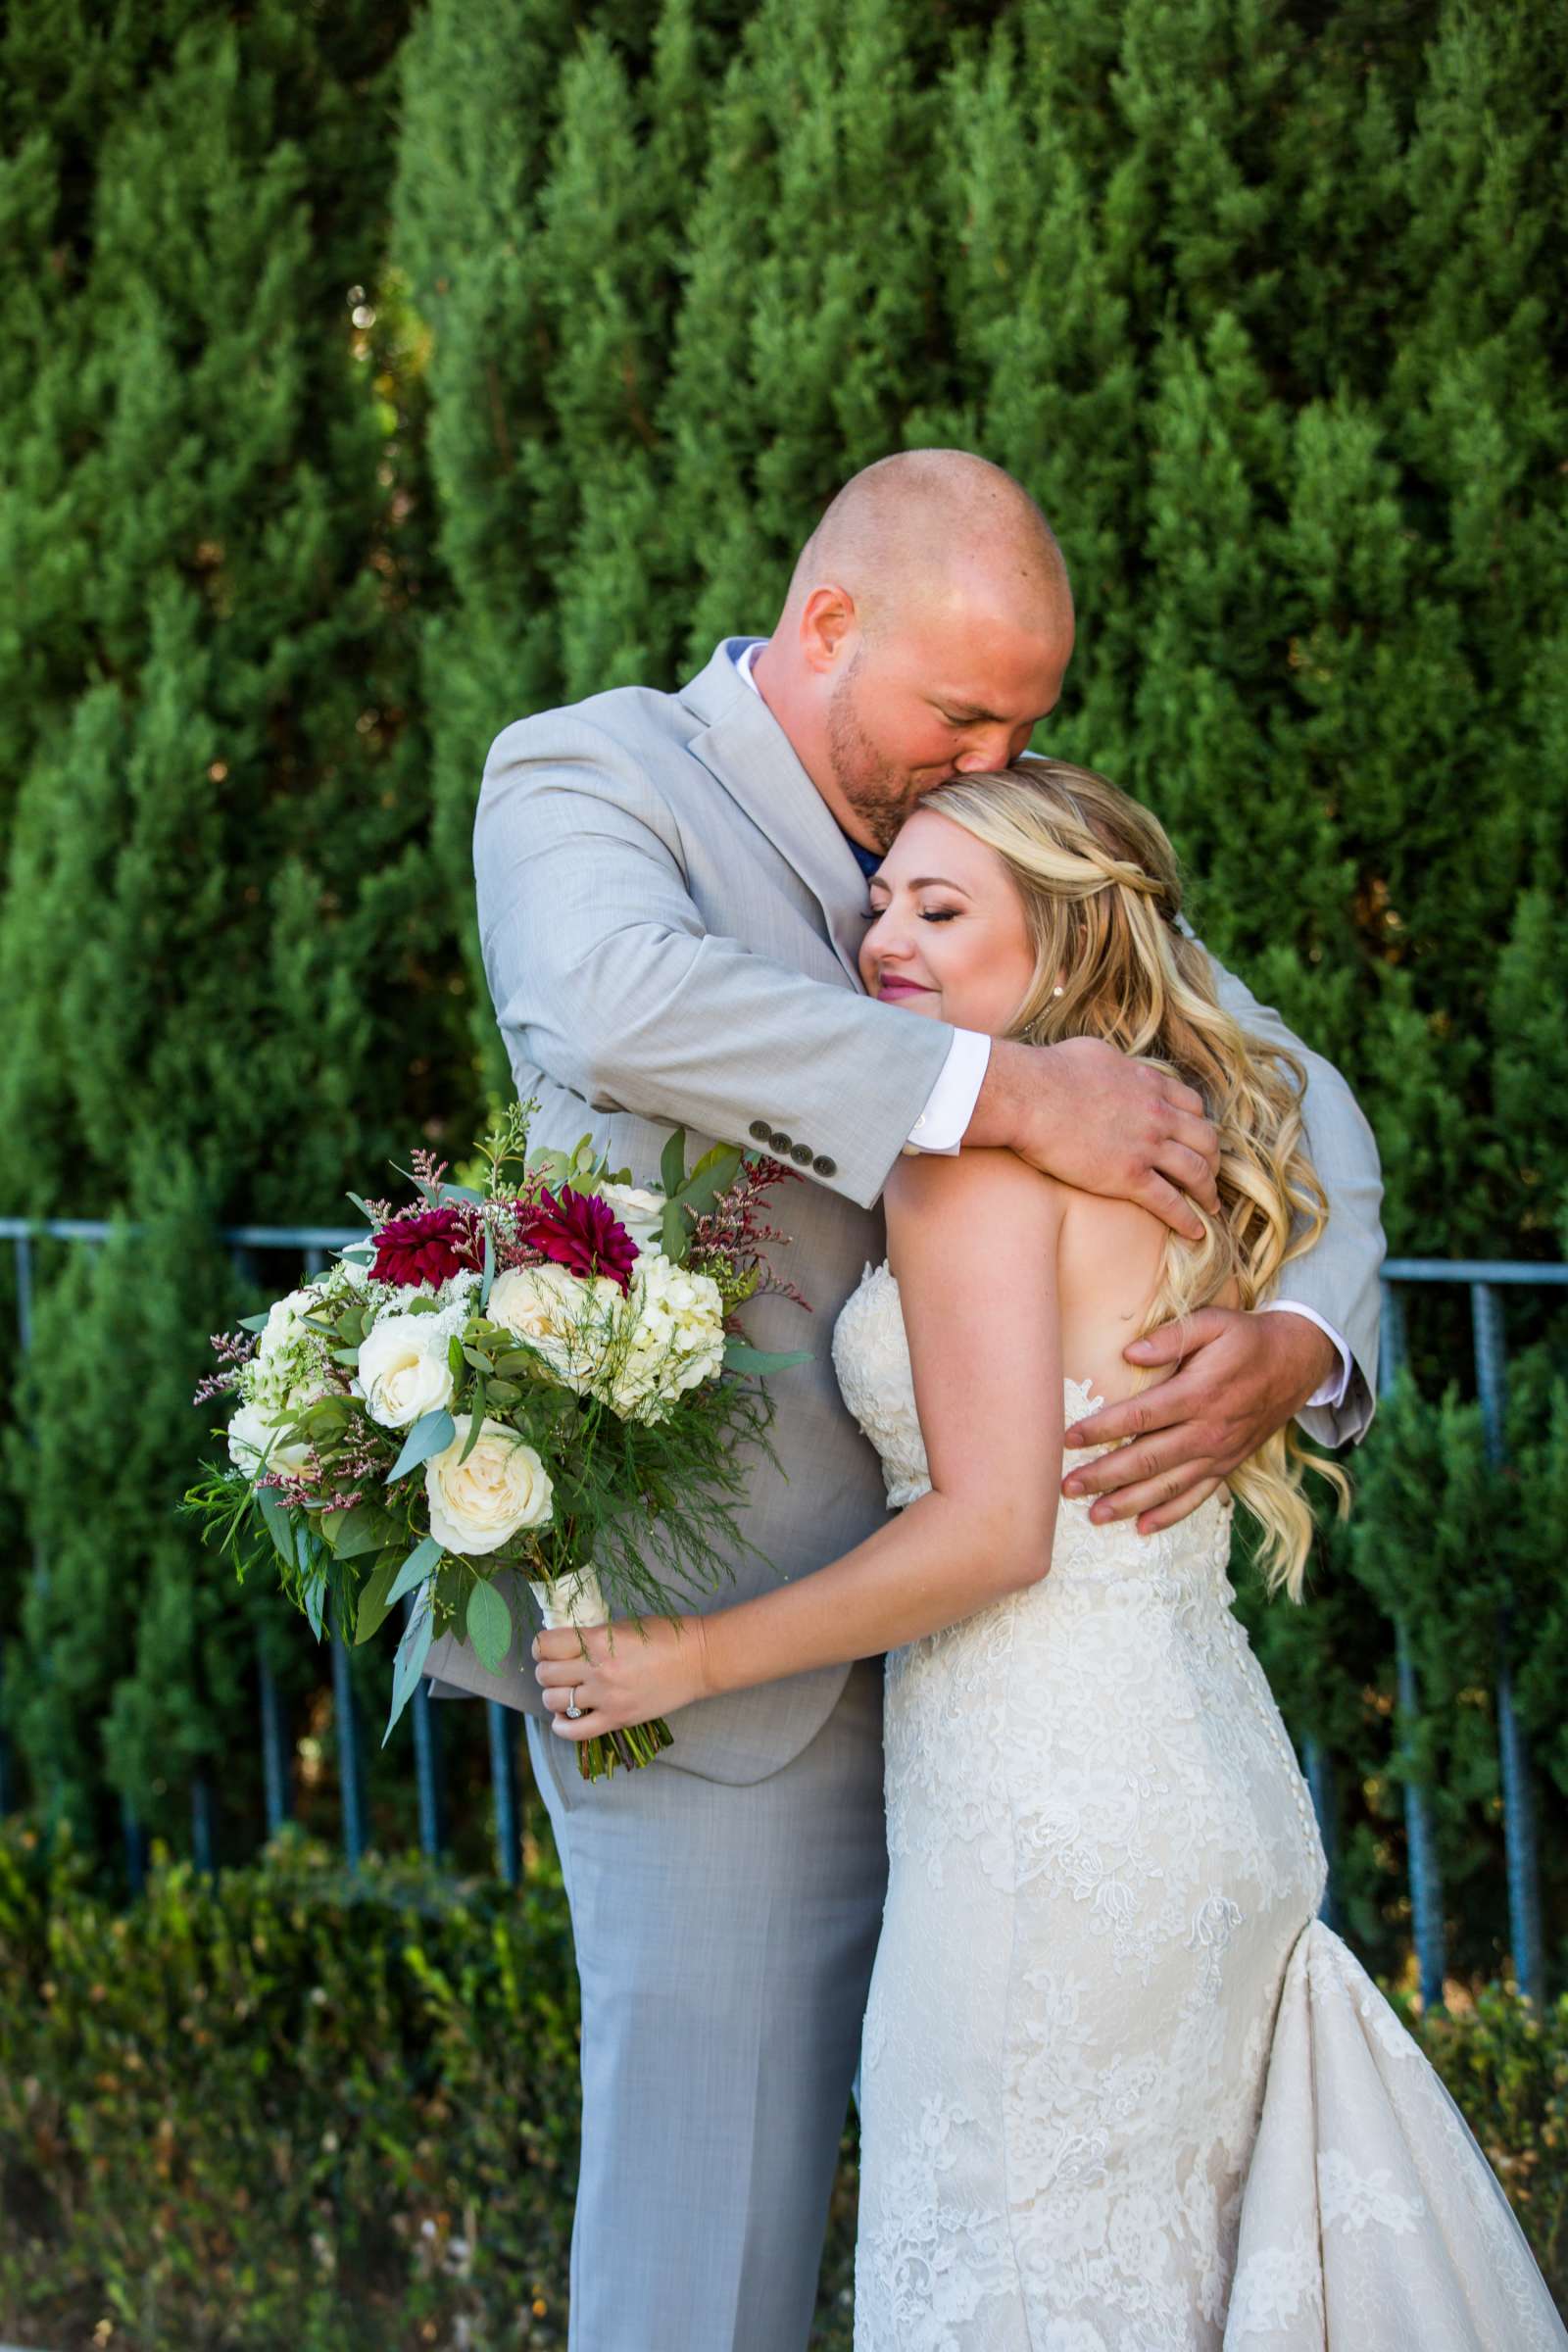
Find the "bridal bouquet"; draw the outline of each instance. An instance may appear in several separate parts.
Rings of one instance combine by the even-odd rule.
[[[436,1635],[459,1631],[491,1670],[504,1664],[518,1631],[497,1572],[515,1569],[528,1581],[548,1624],[584,1626],[686,1605],[726,1577],[726,1554],[747,1546],[738,1526],[749,1444],[764,1445],[769,1406],[760,1378],[806,1358],[752,1349],[737,1328],[737,1309],[762,1289],[797,1295],[768,1268],[765,1196],[790,1171],[719,1145],[686,1172],[683,1135],[670,1137],[656,1192],[610,1173],[586,1138],[571,1153],[528,1151],[528,1106],[514,1107],[480,1148],[482,1187],[454,1184],[428,1153],[414,1154],[415,1200],[403,1206],[352,1197],[370,1228],[329,1270],[214,1342],[220,1365],[195,1398],[231,1397],[226,1463],[189,1493],[186,1505],[233,1557],[239,1575],[269,1556],[318,1640],[328,1623],[364,1643],[403,1605],[387,1733],[409,1701]],[[672,1737],[661,1720],[580,1745],[584,1778],[647,1763]]]

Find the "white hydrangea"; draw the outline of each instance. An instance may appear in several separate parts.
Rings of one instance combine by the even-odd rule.
[[[254,1355],[245,1366],[238,1388],[239,1405],[228,1426],[228,1452],[233,1464],[253,1477],[265,1459],[267,1469],[298,1473],[309,1460],[310,1448],[304,1442],[278,1443],[276,1433],[333,1390],[327,1374],[329,1343],[323,1334],[311,1328],[307,1318],[364,1287],[365,1269],[340,1261],[271,1304]]]
[[[655,1252],[640,1256],[614,1346],[595,1388],[620,1418],[652,1422],[665,1418],[681,1394],[718,1375],[724,1351],[723,1303],[716,1284],[708,1276],[690,1271]]]

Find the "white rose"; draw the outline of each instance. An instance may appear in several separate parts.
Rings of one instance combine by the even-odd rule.
[[[661,1192],[608,1182],[598,1185],[599,1195],[630,1235],[640,1253],[662,1250],[662,1228],[665,1198]]]
[[[548,1524],[553,1510],[553,1485],[539,1454],[504,1423],[486,1418],[466,1461],[459,1461],[467,1440],[471,1416],[456,1416],[454,1442],[424,1466],[431,1533],[448,1552],[467,1556],[495,1551],[519,1530]]]
[[[385,1316],[373,1326],[359,1348],[358,1388],[373,1420],[393,1430],[409,1427],[425,1413],[449,1404],[455,1392],[448,1356],[448,1335],[431,1327],[439,1318],[406,1313]]]
[[[564,1385],[580,1391],[589,1384],[605,1355],[622,1300],[618,1286],[607,1277],[577,1277],[554,1263],[503,1272],[491,1287],[487,1316],[534,1348]]]

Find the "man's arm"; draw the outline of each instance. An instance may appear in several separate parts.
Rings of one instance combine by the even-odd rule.
[[[1197,1507],[1272,1433],[1294,1417],[1318,1441],[1332,1446],[1359,1440],[1373,1416],[1379,1329],[1379,1271],[1385,1247],[1379,1216],[1382,1189],[1376,1143],[1345,1081],[1334,1066],[1302,1046],[1272,1008],[1260,1005],[1241,982],[1214,965],[1219,1001],[1248,1033],[1293,1052],[1307,1073],[1303,1114],[1308,1149],[1328,1200],[1329,1222],[1311,1250],[1286,1267],[1276,1294],[1281,1303],[1307,1304],[1350,1350],[1353,1369],[1339,1406],[1309,1406],[1338,1353],[1319,1326],[1301,1314],[1205,1310],[1126,1349],[1130,1360],[1143,1366],[1180,1364],[1174,1376],[1147,1394],[1095,1414],[1073,1428],[1074,1446],[1110,1445],[1117,1450],[1068,1470],[1064,1493],[1099,1495],[1091,1513],[1097,1519],[1135,1517],[1145,1534],[1172,1524]]]
[[[710,932],[688,890],[676,819],[623,746],[569,712],[510,727],[492,748],[476,821],[475,856],[481,945],[499,1023],[514,1061],[538,1066],[599,1110],[623,1110],[741,1143],[781,1134],[812,1156],[806,1172],[863,1205],[871,1205],[942,1070],[954,1033],[948,1026],[909,1019],[846,988],[823,984]]]
[[[575,713],[557,711],[508,729],[491,750],[475,831],[481,943],[497,1016],[515,1063],[540,1067],[598,1109],[623,1109],[736,1141],[769,1142],[819,1181],[870,1206],[936,1088],[956,1033],[835,985],[825,985],[709,931],[686,884],[677,820],[625,746]],[[1189,1215],[1173,1182],[1211,1200],[1216,1142],[1196,1096],[1091,1040],[1048,1051],[998,1045],[965,1141],[1004,1145],[1067,1181],[1137,1199],[1181,1223]]]

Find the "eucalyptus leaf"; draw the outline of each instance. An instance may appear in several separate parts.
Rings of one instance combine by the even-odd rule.
[[[695,1219],[710,1213],[718,1199],[733,1183],[742,1163],[742,1154],[737,1147],[716,1144],[699,1162],[681,1190],[681,1201]]]
[[[460,1468],[472,1451],[482,1432],[483,1423],[482,1395],[476,1401],[476,1407],[470,1414],[466,1438],[458,1462]]]
[[[302,1590],[305,1610],[315,1638],[319,1642],[324,1628],[324,1612],[327,1590],[327,1581],[324,1571],[306,1582]]]
[[[666,1197],[673,1198],[681,1189],[685,1179],[685,1156],[686,1137],[684,1128],[676,1128],[668,1137],[663,1148],[661,1163],[662,1188]]]
[[[252,1333],[260,1333],[266,1330],[270,1317],[267,1313],[239,1318],[239,1328]]]
[[[484,1195],[470,1187],[444,1181],[438,1188],[436,1197],[441,1203],[460,1201],[476,1204],[483,1202]]]
[[[310,1555],[308,1531],[298,1526],[295,1516],[279,1502],[275,1489],[262,1487],[255,1490],[256,1502],[278,1554],[286,1565],[298,1572],[308,1566]]]
[[[410,1429],[396,1462],[387,1475],[387,1485],[394,1483],[449,1446],[455,1435],[455,1424],[451,1412],[442,1406],[423,1414]]]
[[[332,1547],[337,1557],[347,1559],[381,1549],[391,1534],[393,1524],[386,1513],[368,1501],[354,1504],[347,1512],[326,1515],[336,1520],[336,1536]]]
[[[389,1607],[412,1592],[433,1574],[441,1559],[443,1546],[434,1536],[425,1536],[403,1561],[389,1589],[388,1599]]]
[[[396,1654],[391,1708],[382,1743],[383,1748],[417,1683],[433,1637],[433,1585],[427,1582],[420,1589],[407,1623]]]
[[[391,1584],[401,1565],[399,1551],[394,1548],[383,1553],[371,1575],[361,1588],[357,1605],[354,1636],[356,1646],[370,1639],[379,1628],[389,1611]]]
[[[506,1600],[493,1582],[481,1578],[470,1592],[466,1614],[466,1637],[483,1665],[491,1672],[500,1671],[512,1645],[513,1622]]]
[[[346,1196],[352,1203],[367,1219],[373,1230],[376,1226],[376,1217],[368,1204],[360,1196],[350,1191]]]
[[[726,1370],[757,1375],[768,1375],[811,1361],[810,1350],[771,1351],[759,1349],[742,1341],[731,1339],[726,1341],[723,1361]]]
[[[484,1230],[483,1265],[479,1296],[479,1309],[482,1314],[488,1303],[496,1273],[495,1250],[492,1232],[487,1224]]]
[[[662,1211],[661,1227],[661,1241],[664,1256],[676,1265],[684,1263],[689,1250],[691,1235],[691,1225],[682,1202],[673,1199],[667,1200]]]

